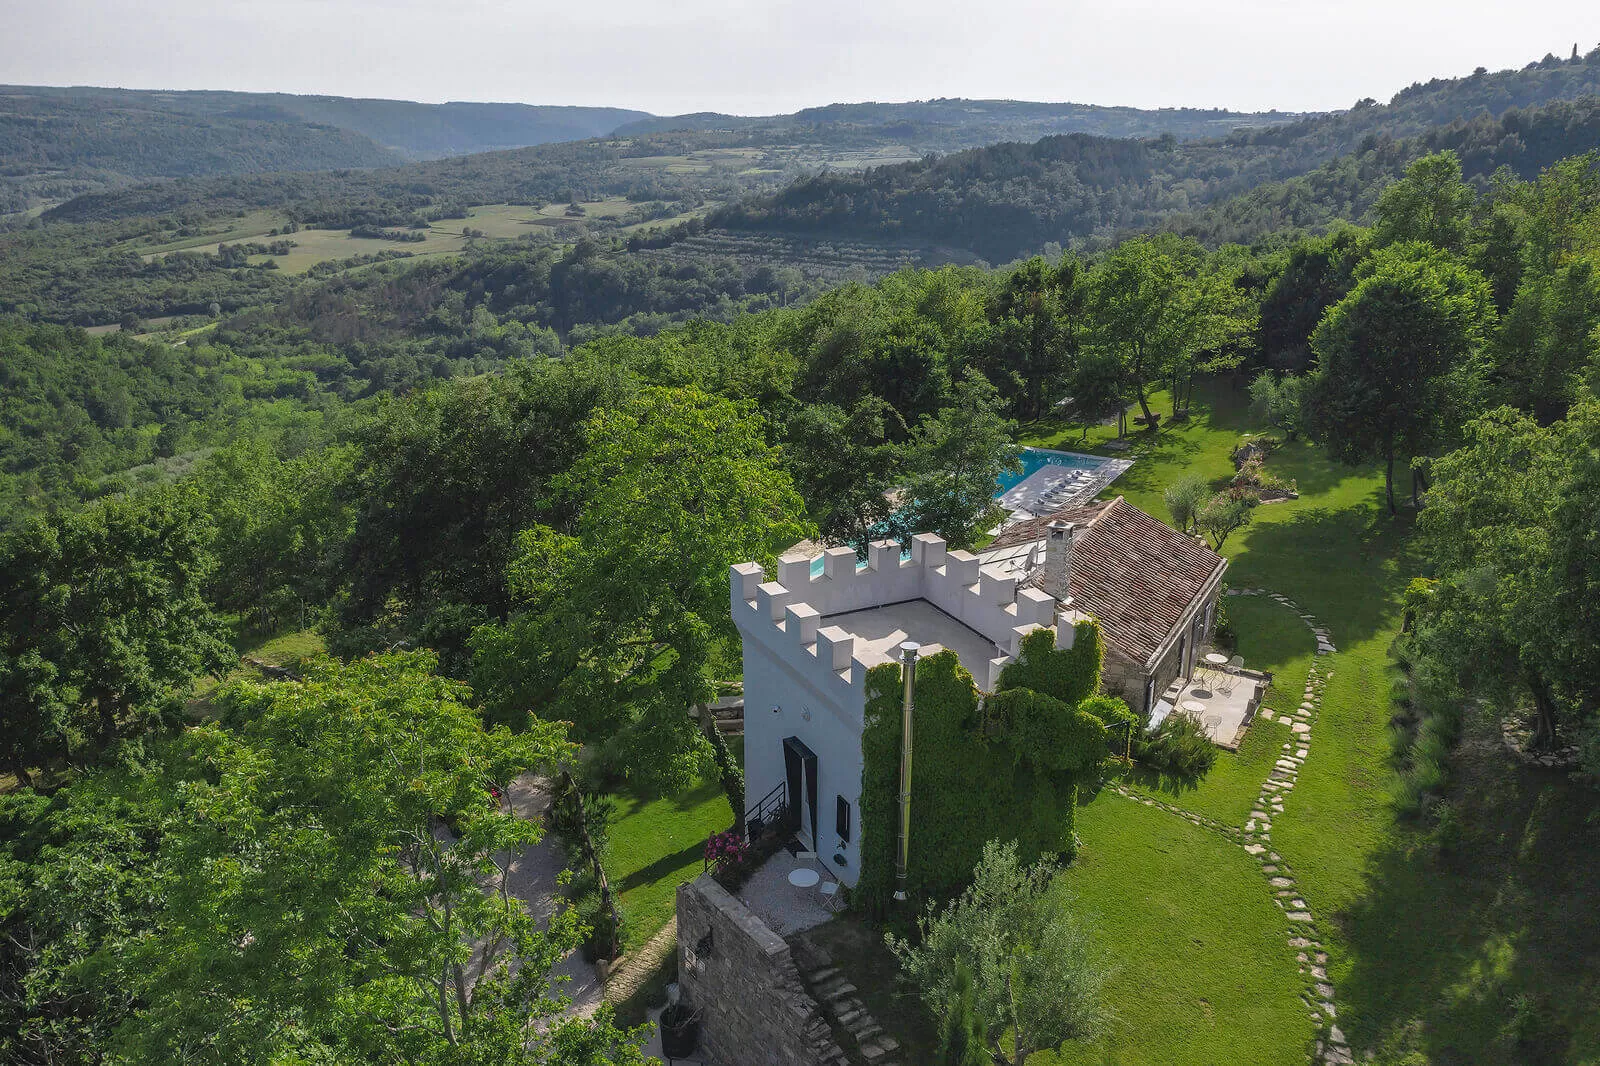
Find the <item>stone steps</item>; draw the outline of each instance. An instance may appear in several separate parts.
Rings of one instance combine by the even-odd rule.
[[[804,948],[809,965],[801,970],[802,982],[810,992],[837,1036],[850,1066],[902,1066],[899,1043],[879,1026],[857,994],[858,990],[831,962],[821,950],[808,942]]]

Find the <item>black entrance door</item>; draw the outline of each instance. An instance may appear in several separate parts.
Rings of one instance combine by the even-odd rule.
[[[797,737],[790,736],[783,741],[787,793],[789,801],[789,828],[796,831],[802,827],[801,804],[805,805],[806,825],[811,831],[813,850],[817,845],[817,756]]]

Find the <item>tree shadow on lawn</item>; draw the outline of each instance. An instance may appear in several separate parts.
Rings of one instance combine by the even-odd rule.
[[[1310,507],[1274,515],[1247,526],[1226,578],[1232,587],[1263,587],[1289,597],[1331,630],[1337,648],[1368,640],[1385,628],[1402,602],[1405,584],[1421,568],[1410,539],[1416,520],[1409,510],[1391,517],[1383,506],[1381,487],[1361,501],[1347,507]]]
[[[706,843],[701,841],[686,846],[676,853],[663,856],[623,877],[615,887],[618,892],[623,893],[639,887],[657,882],[697,859],[703,859]]]
[[[1430,1063],[1477,1064],[1516,1062],[1529,1066],[1596,1061],[1600,1043],[1600,922],[1600,821],[1591,817],[1593,794],[1556,772],[1521,767],[1501,747],[1496,723],[1477,720],[1459,750],[1453,800],[1460,839],[1441,853],[1424,831],[1402,829],[1368,864],[1367,889],[1357,903],[1334,917],[1350,952],[1351,969],[1338,983],[1340,1022],[1356,1047],[1391,1062],[1420,1050]]]

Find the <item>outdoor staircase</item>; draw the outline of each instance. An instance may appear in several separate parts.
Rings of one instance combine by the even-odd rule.
[[[831,963],[831,959],[814,943],[803,941],[793,945],[802,981],[820,1007],[840,1047],[844,1049],[849,1066],[902,1066],[899,1043],[881,1028],[858,997],[856,987]]]

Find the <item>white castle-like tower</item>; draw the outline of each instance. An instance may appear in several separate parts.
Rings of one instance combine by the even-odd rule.
[[[1019,585],[1019,573],[997,566],[981,566],[977,555],[948,548],[937,535],[914,536],[908,558],[895,541],[873,542],[864,566],[850,547],[825,549],[818,573],[811,557],[788,555],[779,560],[777,580],[768,582],[759,563],[736,564],[730,571],[730,609],[743,641],[745,716],[746,804],[765,817],[780,799],[799,811],[800,834],[838,879],[853,886],[859,875],[860,833],[857,812],[863,764],[861,746],[867,670],[898,659],[899,644],[909,640],[921,645],[924,656],[946,648],[955,652],[982,690],[991,690],[1027,632],[1056,623],[1059,605],[1051,595]],[[1058,646],[1072,641],[1073,626],[1056,626]]]

